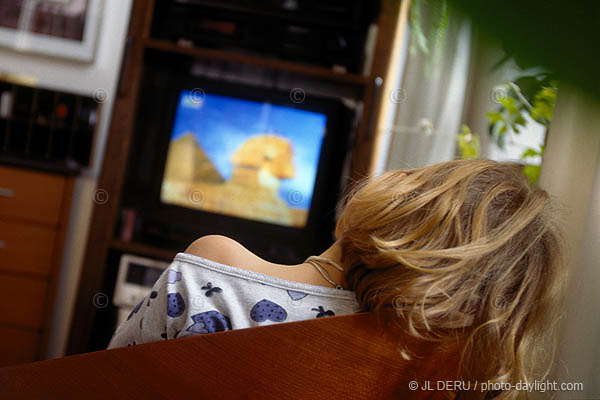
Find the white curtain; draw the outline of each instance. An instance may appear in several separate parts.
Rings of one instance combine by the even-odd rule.
[[[399,86],[386,100],[397,104],[385,118],[388,122],[383,128],[383,140],[375,173],[379,173],[383,170],[415,168],[454,159],[456,138],[461,126],[469,68],[471,48],[471,27],[468,20],[450,12],[444,29],[435,25],[435,11],[429,2],[423,1],[412,5],[420,7],[420,28],[430,45],[427,53],[415,45],[413,40],[409,50],[404,53],[405,63],[399,72]],[[411,26],[408,33],[413,36],[416,30]]]

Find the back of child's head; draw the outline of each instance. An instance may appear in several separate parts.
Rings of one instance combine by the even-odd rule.
[[[414,337],[446,343],[454,342],[462,345],[458,379],[512,382],[532,378],[538,372],[529,368],[543,365],[537,355],[551,355],[551,348],[541,345],[551,334],[565,281],[562,259],[562,240],[553,218],[548,194],[528,181],[519,164],[478,160],[474,161],[453,161],[417,169],[389,172],[360,184],[349,195],[336,227],[336,235],[342,251],[342,263],[346,269],[345,284],[354,291],[362,308],[385,316],[389,310],[401,329]],[[500,396],[512,397],[517,393],[510,391]]]

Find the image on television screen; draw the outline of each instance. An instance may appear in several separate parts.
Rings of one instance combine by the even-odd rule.
[[[184,90],[180,94],[170,141],[160,195],[163,203],[280,225],[301,228],[306,225],[314,189],[322,143],[326,130],[327,118],[325,114],[277,105],[206,93]]]

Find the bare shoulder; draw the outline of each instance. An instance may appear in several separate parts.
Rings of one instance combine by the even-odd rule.
[[[208,235],[200,238],[191,243],[185,251],[187,253],[223,264],[236,266],[245,265],[254,258],[258,258],[256,256],[235,240],[225,236],[219,235]]]
[[[331,285],[313,268],[287,268],[297,266],[285,266],[271,263],[261,258],[253,253],[235,240],[225,236],[219,235],[207,235],[194,241],[184,252],[223,264],[283,279],[304,283],[328,287]],[[342,277],[336,277],[337,281]]]

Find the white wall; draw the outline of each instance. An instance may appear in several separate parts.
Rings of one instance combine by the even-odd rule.
[[[557,104],[548,139],[548,144],[544,160],[540,184],[566,207],[564,221],[566,240],[570,250],[568,260],[570,278],[566,314],[563,322],[558,355],[553,378],[558,382],[580,382],[584,384],[584,392],[566,392],[556,393],[556,399],[587,398],[600,398],[600,314],[598,310],[600,303],[600,204],[600,104],[592,102],[570,88],[561,86],[558,93]]]
[[[104,5],[99,32],[96,55],[94,61],[89,64],[31,54],[20,53],[7,49],[0,49],[0,71],[15,74],[22,74],[37,78],[38,86],[91,96],[98,89],[103,89],[108,96],[102,105],[102,110],[97,129],[91,167],[84,172],[76,181],[73,200],[55,303],[55,309],[52,322],[47,357],[51,358],[63,356],[66,344],[87,237],[93,203],[93,195],[100,169],[120,71],[121,62],[128,26],[132,0],[103,0]]]

